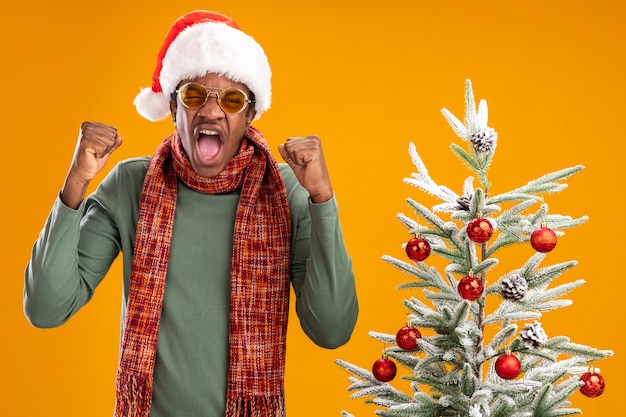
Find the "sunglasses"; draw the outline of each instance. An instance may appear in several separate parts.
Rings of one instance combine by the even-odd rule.
[[[196,83],[186,83],[175,91],[184,107],[191,109],[197,109],[201,107],[208,101],[212,94],[215,94],[219,106],[225,113],[232,114],[236,114],[242,111],[252,102],[245,93],[245,92],[236,88],[228,88],[217,91],[218,89],[209,87]]]

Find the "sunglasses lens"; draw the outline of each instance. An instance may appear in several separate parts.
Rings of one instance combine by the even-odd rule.
[[[190,83],[184,85],[179,89],[179,93],[181,101],[186,107],[194,109],[202,106],[205,102],[207,98],[207,91],[203,86],[199,84]]]
[[[229,88],[224,90],[220,93],[219,100],[220,107],[227,113],[237,113],[241,111],[246,106],[247,102],[245,95],[242,91],[233,88]]]

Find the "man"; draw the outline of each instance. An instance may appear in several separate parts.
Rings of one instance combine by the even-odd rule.
[[[153,122],[171,115],[177,131],[162,142],[153,156],[122,161],[111,171],[91,196],[84,200],[88,184],[104,168],[111,153],[122,143],[116,128],[94,122],[83,122],[73,160],[64,184],[37,242],[26,270],[24,301],[26,315],[36,327],[60,326],[88,301],[120,251],[124,254],[124,324],[117,381],[116,416],[167,417],[284,416],[284,383],[285,345],[290,282],[296,295],[296,310],[303,330],[318,345],[332,349],[345,343],[352,333],[358,309],[350,258],[346,252],[338,220],[337,207],[318,136],[290,138],[278,150],[288,164],[278,164],[271,155],[261,133],[250,124],[269,108],[271,99],[270,68],[263,50],[254,39],[242,32],[231,18],[212,12],[195,11],[178,19],[168,34],[159,55],[151,87],[141,91],[134,102],[139,113]]]

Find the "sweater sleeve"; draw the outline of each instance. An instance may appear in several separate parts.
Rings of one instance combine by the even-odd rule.
[[[82,203],[77,210],[66,207],[58,195],[39,237],[33,247],[30,260],[25,271],[24,298],[24,311],[31,324],[37,327],[55,327],[64,323],[92,298],[96,287],[104,277],[119,252],[119,239],[117,228],[109,210],[101,203],[107,201],[107,191],[113,188],[118,180],[115,169],[103,182],[95,193]]]
[[[305,190],[298,185],[293,185],[287,180],[294,227],[292,258],[292,283],[296,297],[296,310],[302,329],[315,344],[327,348],[336,348],[346,343],[350,338],[354,328],[358,314],[358,305],[351,259],[346,249],[339,221],[336,197],[323,204],[315,204],[311,202]]]

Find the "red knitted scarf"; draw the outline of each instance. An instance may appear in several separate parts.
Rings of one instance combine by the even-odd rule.
[[[284,183],[278,166],[259,131],[250,126],[242,142],[240,150],[221,174],[214,178],[204,178],[196,174],[182,149],[177,134],[164,140],[151,159],[143,186],[137,226],[130,285],[117,381],[116,417],[149,417],[152,400],[153,374],[157,342],[176,203],[178,178],[197,193],[223,193],[241,189],[235,222],[231,271],[229,366],[225,417],[284,417],[284,371],[289,289],[290,233],[291,224]]]

